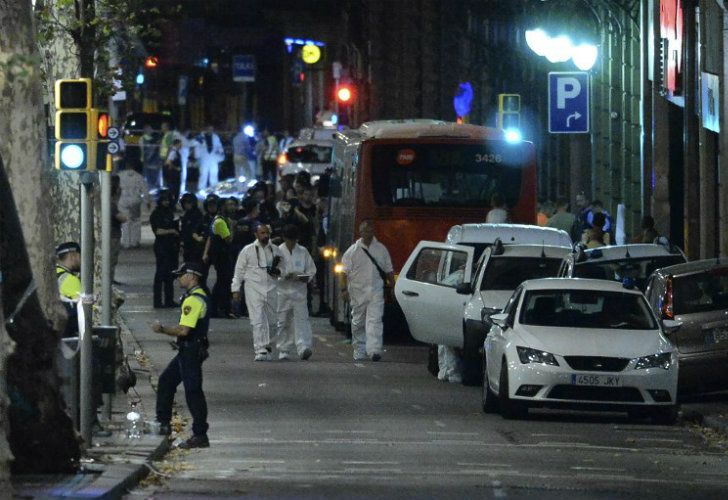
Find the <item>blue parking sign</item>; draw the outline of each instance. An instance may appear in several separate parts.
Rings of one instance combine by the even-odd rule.
[[[233,77],[233,81],[238,82],[255,82],[255,71],[256,67],[255,62],[255,57],[252,55],[233,55],[233,66],[232,71]]]
[[[549,133],[589,133],[589,74],[585,72],[550,72],[548,76],[549,116]]]

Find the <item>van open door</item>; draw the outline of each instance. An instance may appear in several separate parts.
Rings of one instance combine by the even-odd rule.
[[[406,317],[412,336],[421,342],[461,347],[463,343],[463,311],[470,294],[467,289],[471,276],[474,251],[472,247],[429,241],[421,241],[409,257],[400,274],[395,287],[396,298]]]

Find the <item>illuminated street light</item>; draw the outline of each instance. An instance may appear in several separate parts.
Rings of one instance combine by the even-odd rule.
[[[547,44],[546,58],[553,63],[559,63],[568,61],[572,57],[573,47],[572,41],[566,35],[561,35],[551,39]]]
[[[589,71],[594,65],[598,57],[598,49],[596,45],[585,43],[575,45],[569,37],[565,35],[561,35],[553,37],[540,28],[539,29],[527,30],[525,36],[528,47],[535,53],[540,56],[546,57],[551,63],[562,63],[571,59],[577,68],[583,71]]]
[[[535,29],[533,30],[526,30],[525,35],[527,44],[531,50],[535,53],[540,56],[544,56],[546,49],[546,44],[549,39],[548,35],[541,29]]]
[[[573,52],[572,59],[577,68],[583,71],[587,71],[591,69],[596,62],[598,55],[598,50],[596,46],[589,44],[582,44],[573,48]]]

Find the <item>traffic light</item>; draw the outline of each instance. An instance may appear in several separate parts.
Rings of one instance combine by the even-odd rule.
[[[501,129],[520,129],[521,96],[518,94],[498,94],[498,120],[497,127]]]
[[[55,168],[59,170],[73,170],[77,171],[102,169],[107,168],[106,155],[106,148],[109,124],[109,116],[107,112],[93,107],[92,90],[92,80],[87,78],[57,80],[55,84],[55,104],[57,110],[55,116]]]
[[[338,88],[336,96],[339,103],[342,104],[348,104],[352,101],[353,97],[353,88],[347,85],[343,85]]]

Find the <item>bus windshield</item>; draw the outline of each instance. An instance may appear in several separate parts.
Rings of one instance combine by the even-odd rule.
[[[487,207],[493,194],[500,193],[503,197],[507,207],[513,207],[520,199],[523,169],[529,158],[525,147],[500,141],[485,141],[480,144],[463,144],[411,143],[373,145],[371,152],[372,175],[375,201],[380,206],[477,207]]]

